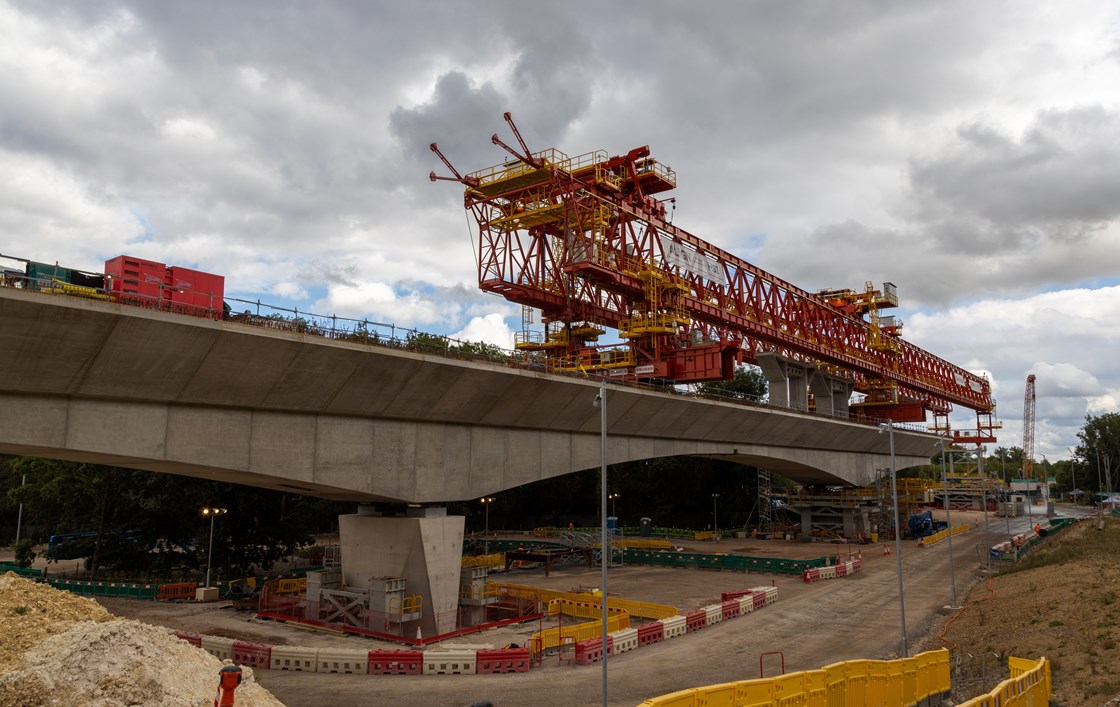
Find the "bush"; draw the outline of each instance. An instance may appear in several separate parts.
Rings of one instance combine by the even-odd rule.
[[[25,538],[14,543],[12,547],[14,551],[17,565],[22,568],[27,568],[31,566],[37,555],[33,550],[34,545],[32,541]]]

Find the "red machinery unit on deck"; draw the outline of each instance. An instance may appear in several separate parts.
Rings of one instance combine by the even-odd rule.
[[[105,273],[109,278],[109,288],[114,298],[128,301],[133,304],[161,309],[171,309],[198,316],[221,318],[224,307],[224,277],[200,271],[122,255],[105,262]]]
[[[983,413],[993,410],[989,381],[901,340],[901,325],[866,309],[884,306],[885,295],[875,290],[866,306],[858,293],[817,296],[784,281],[668,222],[665,200],[653,197],[676,187],[676,173],[651,157],[647,146],[613,157],[602,151],[571,157],[555,149],[530,152],[508,113],[504,115],[521,149],[510,148],[495,135],[490,139],[513,156],[504,163],[462,176],[432,143],[431,147],[455,177],[429,176],[464,184],[464,204],[479,226],[478,286],[523,306],[523,327],[515,339],[517,349],[555,369],[674,383],[731,379],[736,365],[767,351],[821,368],[830,375],[848,379],[873,403],[860,410],[865,416],[900,421],[923,420],[927,411],[946,414],[955,403]],[[608,327],[615,330],[621,343],[599,344]]]

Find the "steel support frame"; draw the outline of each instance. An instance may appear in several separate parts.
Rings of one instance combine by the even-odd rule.
[[[546,317],[558,321],[593,320],[616,328],[634,309],[642,291],[641,280],[625,272],[626,265],[637,261],[670,273],[674,268],[666,264],[659,237],[666,236],[718,261],[727,285],[717,284],[683,271],[673,274],[690,288],[678,301],[708,339],[735,342],[742,348],[742,359],[752,361],[759,351],[774,351],[790,359],[829,364],[850,373],[858,391],[867,377],[896,381],[905,396],[929,399],[931,409],[947,409],[956,403],[975,410],[992,409],[989,381],[900,339],[895,352],[872,349],[868,323],[663,220],[664,209],[656,199],[620,193],[585,183],[554,165],[548,183],[486,197],[468,186],[464,200],[479,225],[479,286],[515,302],[540,308]],[[563,206],[563,219],[521,230],[509,219],[491,228],[491,222],[507,219],[519,197],[531,190]],[[593,208],[608,204],[611,214],[607,231],[599,235],[589,228]],[[579,265],[591,261],[582,273]]]

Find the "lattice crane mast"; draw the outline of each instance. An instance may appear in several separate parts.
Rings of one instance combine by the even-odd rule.
[[[1035,417],[1036,399],[1035,386],[1036,376],[1032,373],[1027,376],[1024,400],[1023,427],[1023,455],[1022,472],[1025,479],[1034,479],[1035,430]]]
[[[495,135],[490,139],[512,156],[503,163],[461,176],[433,142],[431,147],[455,177],[429,176],[463,184],[464,204],[479,226],[478,286],[523,306],[525,327],[515,337],[516,349],[544,359],[550,367],[606,376],[675,383],[731,379],[738,362],[754,362],[758,354],[772,352],[851,380],[856,389],[873,397],[889,387],[889,398],[869,415],[898,421],[923,420],[925,410],[949,411],[954,403],[982,412],[993,408],[988,381],[902,340],[894,323],[864,321],[862,306],[808,293],[668,222],[664,201],[655,196],[676,188],[676,172],[651,157],[648,145],[612,157],[602,150],[573,157],[554,149],[530,152],[508,113],[504,114],[521,150],[508,146]],[[543,330],[530,331],[531,310],[540,310]],[[619,343],[598,343],[608,328],[616,330]]]

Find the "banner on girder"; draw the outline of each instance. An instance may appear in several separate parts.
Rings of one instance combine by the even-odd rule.
[[[715,284],[725,286],[727,282],[719,261],[709,257],[701,251],[689,249],[682,244],[676,242],[670,237],[660,234],[663,257],[667,263],[691,274],[703,277]]]

